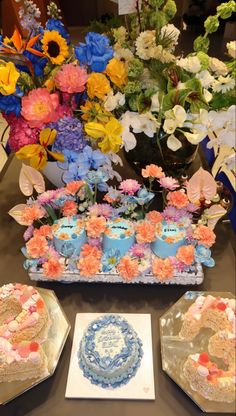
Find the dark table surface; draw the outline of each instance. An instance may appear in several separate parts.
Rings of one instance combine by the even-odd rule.
[[[229,223],[220,223],[216,227],[217,241],[213,249],[213,256],[216,262],[215,268],[210,269],[204,268],[205,276],[204,283],[200,286],[158,286],[95,284],[88,284],[84,283],[67,285],[56,283],[38,283],[39,286],[54,290],[71,324],[72,328],[60,359],[56,372],[53,376],[6,405],[0,407],[0,416],[21,416],[25,415],[40,416],[171,416],[196,416],[204,414],[181,389],[162,371],[160,353],[159,317],[188,290],[229,291],[235,293],[235,270],[234,237]],[[152,320],[152,329],[156,399],[152,401],[84,400],[65,399],[65,392],[72,342],[75,317],[77,312],[96,312],[107,313],[111,312],[124,313],[150,313]],[[23,257],[20,251],[23,241],[22,235],[24,228],[16,223],[7,213],[16,203],[25,203],[25,197],[20,193],[18,182],[20,163],[14,158],[0,184],[0,285],[12,282],[30,283],[27,273],[22,267]]]

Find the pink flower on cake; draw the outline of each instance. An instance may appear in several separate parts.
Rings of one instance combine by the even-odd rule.
[[[38,229],[34,229],[33,235],[36,236],[42,236],[46,238],[51,239],[53,238],[52,231],[52,229],[50,225],[43,225]]]
[[[85,257],[92,256],[97,259],[100,260],[102,256],[102,251],[95,246],[93,246],[89,244],[84,244],[81,249],[80,257]]]
[[[34,236],[36,237],[32,237],[26,244],[27,254],[32,258],[39,258],[44,256],[47,252],[49,247],[46,238],[42,236]]]
[[[62,212],[63,216],[73,216],[77,214],[77,205],[74,201],[68,200],[64,203],[63,209],[62,207]]]
[[[83,92],[85,89],[85,85],[87,81],[88,77],[88,75],[85,69],[73,63],[68,63],[70,64],[64,64],[61,68],[57,73],[55,80],[57,87],[62,91],[68,93],[76,93]]]
[[[187,195],[182,191],[181,190],[177,191],[169,192],[167,196],[168,204],[172,205],[179,209],[186,207],[189,203],[189,201]]]
[[[36,221],[42,218],[46,215],[46,211],[38,204],[36,203],[32,205],[30,205],[25,207],[23,212],[22,215],[22,220],[24,221],[25,225],[32,225],[34,221]]]
[[[9,136],[8,143],[11,149],[12,150],[16,152],[26,145],[30,144],[34,144],[38,143],[39,139],[39,130],[37,129],[30,128],[28,124],[24,118],[22,117],[18,117],[12,114],[8,115],[4,115],[10,127],[10,131]]]
[[[43,264],[43,271],[45,275],[46,276],[50,278],[54,278],[56,279],[62,276],[62,275],[64,271],[64,266],[58,259],[51,257],[48,261]]]
[[[54,122],[58,120],[60,116],[57,111],[59,104],[59,98],[57,93],[50,94],[46,88],[38,88],[30,91],[27,96],[22,97],[22,108],[21,113],[23,117],[27,120],[30,127],[41,128],[46,124],[50,122]]]
[[[77,266],[79,270],[81,276],[92,277],[98,273],[100,268],[100,260],[93,256],[94,255],[88,255],[90,256],[80,258],[78,264],[77,262]]]
[[[163,217],[161,213],[157,211],[154,210],[149,212],[146,215],[147,220],[148,220],[153,224],[155,225],[156,224],[162,221],[163,219]]]
[[[85,183],[85,182],[81,180],[79,181],[73,181],[67,184],[65,190],[66,188],[66,193],[73,195],[75,195],[79,190]]]
[[[194,230],[193,237],[198,240],[198,245],[203,245],[208,248],[209,248],[215,243],[216,237],[216,236],[213,230],[212,230],[206,226],[202,225],[200,225]]]
[[[145,178],[149,178],[149,177],[157,179],[163,178],[165,175],[161,168],[154,164],[149,164],[151,165],[147,165],[145,169],[142,169],[142,176]]]
[[[191,265],[194,261],[194,246],[192,245],[185,245],[187,246],[183,246],[179,247],[178,252],[177,250],[176,258],[180,261],[187,265]]]
[[[155,238],[155,229],[154,225],[148,222],[144,221],[141,222],[136,225],[136,239],[138,243],[151,243]]]
[[[86,226],[87,233],[88,237],[94,238],[98,238],[105,230],[106,226],[106,222],[105,218],[101,216],[102,217],[92,217],[87,221]]]
[[[131,179],[126,179],[121,182],[119,188],[122,192],[127,194],[129,195],[133,195],[139,190],[141,186],[138,182],[138,181]]]
[[[161,281],[172,278],[174,273],[174,268],[170,259],[169,258],[163,259],[159,258],[155,258],[153,261],[152,265],[152,269],[154,276],[158,277]]]
[[[162,187],[172,191],[179,187],[179,184],[177,180],[172,177],[164,177],[160,179],[159,182]]]
[[[139,275],[138,264],[138,260],[132,259],[128,256],[127,255],[123,257],[117,267],[117,269],[120,275],[121,276],[125,279],[129,281],[133,280],[133,279]]]

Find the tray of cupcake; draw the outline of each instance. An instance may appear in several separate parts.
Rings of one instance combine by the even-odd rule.
[[[154,178],[150,178],[149,189],[132,179],[122,180],[118,189],[107,186],[102,203],[96,201],[97,188],[84,180],[68,182],[64,188],[47,191],[41,186],[40,193],[25,204],[16,205],[9,213],[18,223],[29,226],[24,233],[25,245],[21,250],[25,257],[24,266],[32,280],[50,281],[55,280],[63,283],[76,282],[95,282],[137,284],[201,284],[204,277],[203,266],[213,267],[215,263],[211,255],[210,247],[214,244],[216,236],[213,229],[218,219],[226,212],[217,201],[217,184],[209,173],[202,169],[185,183],[164,175],[160,167],[153,170],[158,173],[161,186],[165,189],[165,197],[166,205],[162,212],[149,209],[155,195],[151,188]],[[23,166],[26,181],[30,181],[33,168]],[[29,196],[28,187],[24,187],[21,182],[21,189],[26,189]],[[31,180],[31,193],[35,191]]]

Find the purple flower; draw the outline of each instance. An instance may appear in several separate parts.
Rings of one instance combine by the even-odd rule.
[[[114,212],[114,211],[113,207],[108,204],[104,203],[102,204],[95,204],[90,207],[89,206],[88,212],[89,210],[90,215],[101,216],[105,217],[107,219],[112,217]]]
[[[179,209],[173,206],[168,206],[164,209],[163,214],[163,216],[165,220],[170,220],[176,222],[182,222],[187,225],[191,222],[192,216],[186,209]]]
[[[148,245],[146,244],[134,244],[129,251],[130,255],[135,257],[140,258],[140,259],[145,257],[146,253],[146,252],[148,249]]]
[[[34,229],[33,225],[32,225],[30,226],[26,229],[26,230],[23,235],[24,240],[27,241],[32,237]]]
[[[45,205],[49,204],[55,200],[57,196],[57,190],[49,190],[39,195],[37,199],[38,201],[41,205]]]
[[[55,123],[49,123],[48,126],[52,129],[57,129],[57,134],[56,139],[53,145],[53,149],[58,151],[62,151],[65,149],[72,150],[76,152],[81,152],[85,147],[87,143],[84,137],[83,128],[81,122],[77,118],[66,116],[68,117],[64,117]]]

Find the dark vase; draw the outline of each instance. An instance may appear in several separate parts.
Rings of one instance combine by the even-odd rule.
[[[198,149],[198,145],[193,145],[186,139],[184,135],[180,134],[175,136],[182,142],[182,146],[179,150],[175,151],[170,150],[167,146],[168,135],[163,135],[160,141],[161,148],[158,146],[156,137],[150,138],[143,133],[135,134],[137,142],[136,147],[128,152],[124,152],[127,161],[138,175],[141,175],[141,171],[146,165],[155,164],[162,167],[165,172],[170,174],[174,172],[177,173],[186,169],[194,160]]]

